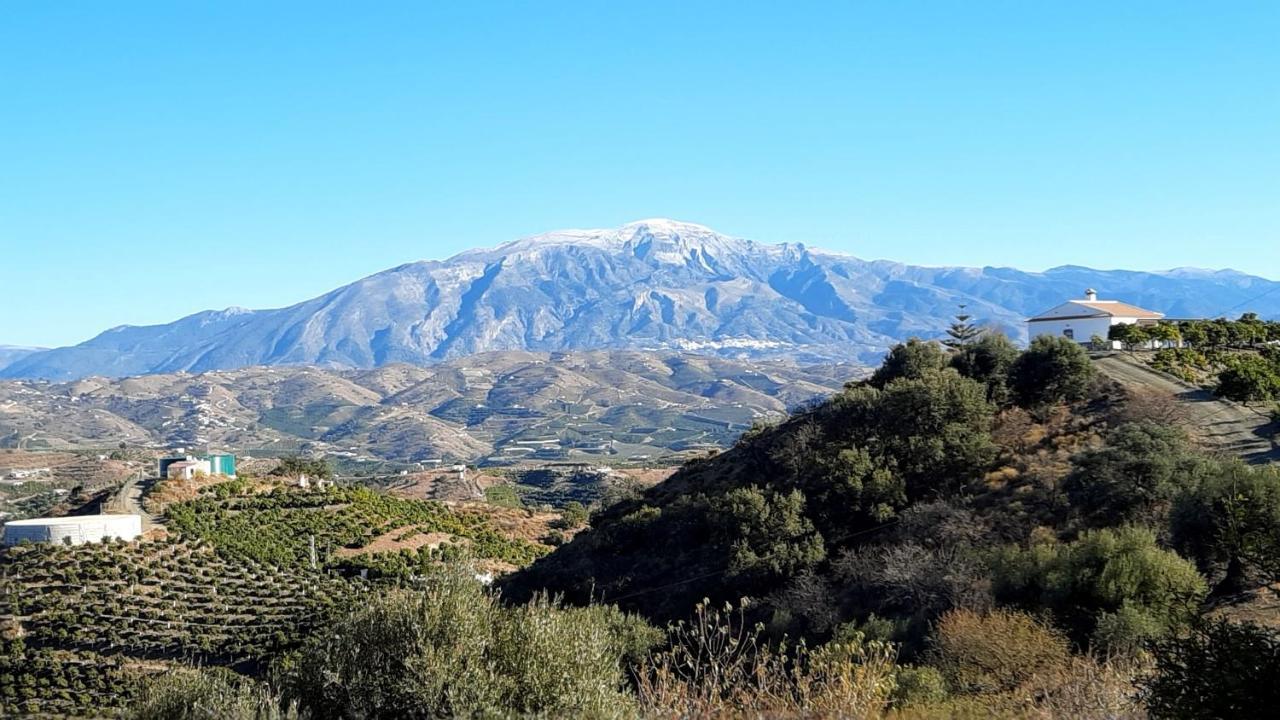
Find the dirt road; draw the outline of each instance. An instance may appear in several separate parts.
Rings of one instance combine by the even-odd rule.
[[[160,521],[142,507],[141,500],[144,489],[144,484],[152,481],[143,478],[147,473],[139,472],[131,476],[106,505],[104,509],[111,513],[136,514],[141,516],[144,532]]]
[[[1137,360],[1119,353],[1094,358],[1094,362],[1100,371],[1125,386],[1166,393],[1184,403],[1188,413],[1192,432],[1207,449],[1238,456],[1250,463],[1280,462],[1280,445],[1270,437],[1270,417],[1236,403],[1218,398],[1211,392],[1150,369]]]

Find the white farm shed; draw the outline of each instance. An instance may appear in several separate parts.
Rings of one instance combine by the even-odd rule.
[[[1111,326],[1123,324],[1155,324],[1165,316],[1161,313],[1155,312],[1115,300],[1099,300],[1094,289],[1088,289],[1083,299],[1070,300],[1043,312],[1027,320],[1028,330],[1031,339],[1044,335],[1065,337],[1083,344],[1089,343],[1092,337],[1097,336],[1106,340]]]
[[[80,544],[116,538],[131,540],[138,538],[142,531],[142,517],[135,514],[95,515],[28,519],[11,521],[4,524],[3,545],[15,545],[25,540],[35,543]]]

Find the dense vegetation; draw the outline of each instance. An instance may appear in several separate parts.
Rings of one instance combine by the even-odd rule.
[[[1202,455],[1179,428],[1163,424],[1097,376],[1080,347],[1063,339],[1041,338],[1020,354],[999,337],[987,336],[947,351],[916,341],[895,348],[871,378],[773,428],[760,429],[717,458],[693,462],[660,486],[594,514],[591,529],[503,584],[509,596],[520,599],[545,588],[579,604],[602,599],[661,623],[680,620],[703,598],[718,604],[748,598],[747,620],[761,623],[769,637],[832,641],[853,632],[894,643],[903,660],[936,664],[937,627],[949,614],[1024,611],[1048,620],[1072,656],[1148,657],[1147,649],[1182,636],[1198,618],[1205,598],[1221,598],[1280,576],[1280,471]]]

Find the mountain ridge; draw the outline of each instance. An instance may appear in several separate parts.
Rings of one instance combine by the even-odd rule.
[[[478,352],[514,350],[547,351],[614,349],[669,351],[688,349],[736,358],[786,357],[799,362],[876,361],[889,346],[910,336],[939,337],[961,304],[979,320],[1021,338],[1025,317],[1096,286],[1102,293],[1178,317],[1215,315],[1259,298],[1254,310],[1266,317],[1280,316],[1279,282],[1227,270],[1107,271],[1069,265],[1036,273],[1001,267],[928,267],[883,260],[865,260],[796,243],[767,244],[717,233],[706,226],[653,218],[613,229],[554,231],[459,253],[445,260],[424,260],[392,267],[313,298],[283,308],[206,310],[157,326],[118,326],[78,345],[26,354],[0,367],[0,377],[66,380],[93,375],[116,377],[179,371],[195,372],[260,365],[311,365],[370,369],[394,362],[426,365]]]

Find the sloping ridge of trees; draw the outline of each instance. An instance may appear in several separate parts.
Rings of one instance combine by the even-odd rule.
[[[658,622],[681,620],[698,601],[740,603],[774,635],[823,639],[854,631],[899,643],[907,660],[929,652],[929,633],[948,612],[1020,609],[1050,618],[1077,651],[1111,653],[1146,647],[1198,623],[1203,600],[1280,579],[1280,471],[1202,455],[1181,429],[1157,422],[1149,408],[1128,401],[1123,390],[1097,376],[1084,350],[1065,339],[1039,338],[1023,353],[997,334],[957,343],[950,354],[934,344],[914,341],[895,347],[875,375],[774,427],[755,430],[722,455],[692,462],[666,482],[595,514],[589,531],[505,581],[506,597],[519,600],[545,588],[574,603],[609,602]]]

